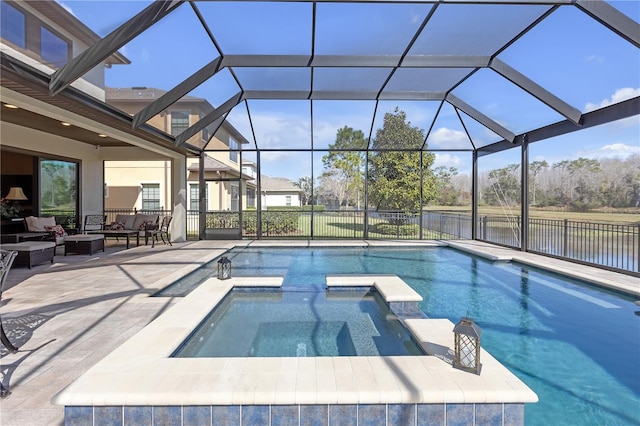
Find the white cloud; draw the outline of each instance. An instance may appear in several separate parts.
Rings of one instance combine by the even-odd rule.
[[[604,57],[593,54],[587,57],[586,58],[586,62],[597,62],[601,63],[604,62]]]
[[[436,167],[440,166],[444,166],[451,167],[449,166],[458,167],[464,164],[460,157],[451,154],[435,153],[435,157],[434,166]]]
[[[585,107],[585,111],[587,112],[591,111],[624,101],[625,100],[640,96],[640,88],[625,87],[616,90],[614,94],[609,98],[602,100],[599,104],[593,103],[587,103]]]
[[[633,146],[627,145],[623,143],[615,143],[613,144],[607,145],[599,149],[599,151],[605,153],[605,156],[609,156],[610,154],[619,155],[624,155],[624,156],[636,153],[640,153],[640,144]]]
[[[428,142],[429,147],[433,148],[437,147],[451,149],[471,148],[468,137],[463,131],[450,129],[444,127],[440,127],[434,131],[429,135]]]

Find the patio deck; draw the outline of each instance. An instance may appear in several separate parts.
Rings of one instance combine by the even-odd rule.
[[[59,251],[54,264],[39,265],[30,270],[23,268],[13,269],[10,273],[0,309],[7,332],[21,350],[15,354],[10,354],[3,348],[0,354],[2,382],[10,387],[12,395],[1,402],[0,425],[50,425],[63,424],[64,408],[50,403],[52,397],[174,304],[181,298],[151,298],[147,296],[189,271],[214,258],[230,247],[241,244],[267,246],[271,244],[300,246],[337,244],[344,245],[388,245],[389,241],[331,241],[289,241],[207,241],[175,243],[173,247],[164,245],[135,247],[125,250],[123,243],[108,242],[105,253],[100,252],[91,256],[84,255],[62,256]],[[601,279],[603,285],[618,284],[640,294],[640,279],[498,247],[474,241],[456,243],[457,248],[476,249],[493,256],[516,257],[522,261],[547,267],[556,267],[573,274],[584,274]],[[409,245],[429,243],[407,241],[398,244]]]

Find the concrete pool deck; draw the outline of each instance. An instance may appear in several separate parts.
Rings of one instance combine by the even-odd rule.
[[[9,354],[3,347],[1,354],[2,382],[10,387],[12,395],[0,402],[0,424],[22,426],[63,424],[64,408],[51,404],[50,399],[182,298],[152,298],[148,296],[177,278],[211,260],[233,246],[339,246],[438,245],[434,242],[342,241],[279,241],[207,241],[180,243],[170,246],[144,246],[123,250],[123,245],[107,244],[107,252],[86,256],[56,256],[54,264],[39,265],[30,270],[19,268],[11,270],[0,310],[7,333],[20,348],[17,354]],[[601,285],[617,285],[631,293],[640,295],[640,279],[628,276],[473,241],[455,243],[459,249],[480,250],[491,255],[510,256],[519,261],[536,262],[543,267],[557,267],[560,272],[582,274],[602,279]]]

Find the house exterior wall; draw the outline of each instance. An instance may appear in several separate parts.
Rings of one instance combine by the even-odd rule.
[[[282,207],[287,206],[287,197],[291,197],[291,201],[290,206],[301,206],[300,194],[296,192],[279,192],[275,193],[271,192],[263,192],[262,197],[262,209],[266,209],[270,207]]]
[[[158,184],[160,188],[160,205],[163,210],[170,208],[171,192],[171,161],[105,161],[105,209],[112,209],[125,208],[142,210],[142,184]]]

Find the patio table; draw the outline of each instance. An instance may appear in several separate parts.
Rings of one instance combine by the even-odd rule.
[[[117,238],[122,237],[126,238],[126,248],[128,249],[130,245],[130,238],[135,236],[136,240],[136,246],[139,246],[139,231],[131,230],[93,230],[91,231],[86,231],[85,234],[103,234],[105,238],[113,237]]]

